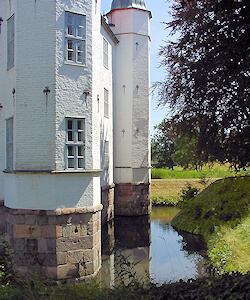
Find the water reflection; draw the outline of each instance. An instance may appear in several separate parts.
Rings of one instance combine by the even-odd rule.
[[[107,286],[114,286],[120,283],[121,279],[127,284],[133,279],[135,274],[139,280],[144,281],[151,280],[157,283],[161,283],[165,281],[176,281],[180,279],[184,279],[202,277],[206,276],[207,261],[200,253],[204,255],[206,251],[205,244],[201,242],[197,236],[191,235],[176,231],[171,225],[171,220],[179,211],[178,209],[166,207],[160,208],[158,207],[153,209],[151,216],[151,223],[148,216],[136,217],[129,217],[117,218],[103,227],[102,234],[102,269],[99,275],[99,280]]]
[[[117,218],[113,221],[105,225],[102,231],[102,269],[100,275],[99,275],[101,282],[108,286],[112,286],[119,285],[122,281],[127,284],[136,277],[140,281],[145,281],[149,280],[150,274],[150,264],[151,258],[150,247],[151,241],[150,220],[150,216],[142,216],[138,217],[129,217]]]

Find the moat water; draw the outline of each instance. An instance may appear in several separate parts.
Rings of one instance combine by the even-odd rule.
[[[179,211],[176,207],[155,207],[152,211],[151,217],[146,216],[140,217],[127,217],[117,218],[102,228],[102,269],[98,277],[101,282],[108,286],[118,284],[122,281],[127,283],[136,277],[139,281],[147,282],[149,280],[159,284],[164,282],[177,281],[181,279],[186,280],[190,278],[197,278],[207,276],[208,272],[208,261],[206,257],[206,246],[200,237],[175,230],[171,225],[171,221]]]

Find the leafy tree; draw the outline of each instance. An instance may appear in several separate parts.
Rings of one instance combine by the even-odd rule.
[[[197,142],[194,137],[190,139],[186,136],[180,136],[176,131],[175,127],[172,126],[172,123],[167,121],[168,120],[164,120],[155,127],[156,132],[152,138],[151,148],[152,152],[152,158],[153,162],[157,163],[157,167],[167,167],[173,169],[174,165],[178,165],[183,167],[185,169],[191,166],[197,168],[202,166],[202,162],[196,157],[195,149],[197,145]]]
[[[172,168],[172,170],[174,166],[174,162],[171,156],[174,152],[175,151],[174,144],[174,136],[172,132],[166,129],[165,123],[163,120],[163,122],[159,124],[155,127],[156,131],[156,132],[153,136],[151,142],[151,148],[152,158],[153,162],[156,162],[158,167],[165,167]]]
[[[194,138],[190,139],[186,136],[178,136],[175,143],[175,151],[171,156],[175,164],[181,166],[185,169],[189,168],[190,167],[198,169],[198,165],[200,169],[202,165],[202,164],[197,158],[196,156],[195,149],[197,145],[196,141]]]
[[[160,104],[169,104],[172,112],[171,120],[178,132],[197,140],[196,155],[206,161],[218,160],[222,162],[228,161],[237,168],[249,166],[250,160],[250,129],[249,124],[250,118],[249,114],[250,110],[250,61],[249,57],[250,49],[250,0],[172,0],[172,21],[166,24],[173,34],[180,34],[176,42],[170,41],[160,48],[160,53],[162,60],[162,65],[167,69],[167,76],[164,81],[157,84]]]

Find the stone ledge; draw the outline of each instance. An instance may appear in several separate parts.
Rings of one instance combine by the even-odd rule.
[[[81,207],[77,208],[73,208],[57,209],[55,210],[55,214],[58,215],[76,214],[80,214],[95,213],[101,211],[103,209],[103,205],[101,204],[100,204],[96,206]]]
[[[5,208],[10,214],[17,215],[27,215],[52,216],[56,216],[74,214],[80,214],[95,213],[101,211],[103,208],[103,206],[104,205],[100,204],[96,206],[79,207],[75,208],[64,208],[53,210],[42,210],[22,209],[16,209],[5,207]]]
[[[121,183],[115,184],[116,187],[129,186],[142,186],[140,185],[150,186],[150,183],[148,182],[135,182],[131,183]]]
[[[116,185],[115,184],[112,184],[102,187],[101,188],[102,191],[114,189]]]

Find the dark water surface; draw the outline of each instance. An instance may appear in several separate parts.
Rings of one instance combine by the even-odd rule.
[[[118,218],[103,227],[102,234],[102,269],[99,275],[99,279],[107,285],[114,285],[123,278],[126,284],[136,273],[137,278],[144,281],[151,280],[157,283],[162,283],[166,281],[176,281],[183,279],[203,277],[207,275],[207,267],[208,263],[205,257],[206,247],[203,241],[197,236],[176,231],[171,225],[171,221],[175,215],[180,211],[176,208],[172,207],[157,207],[152,210],[151,221],[149,216],[136,217],[128,217]]]

